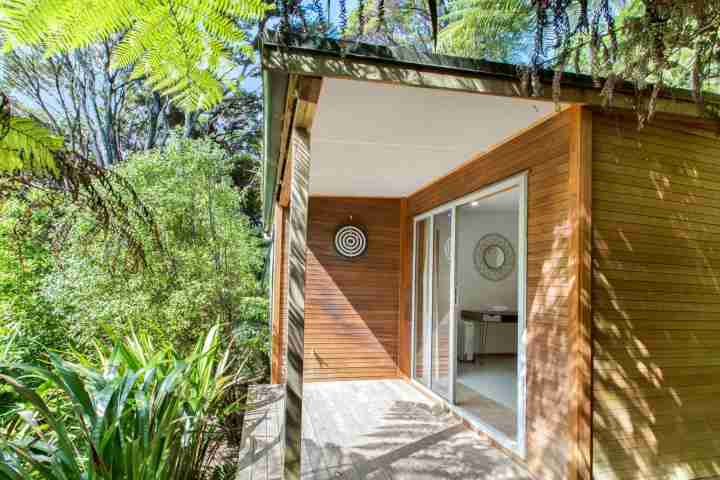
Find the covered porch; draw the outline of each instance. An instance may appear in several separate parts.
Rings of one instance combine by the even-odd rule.
[[[586,178],[588,111],[570,104],[554,104],[546,98],[521,98],[510,79],[496,83],[491,71],[470,85],[469,80],[408,70],[408,79],[419,78],[420,84],[365,78],[361,73],[390,67],[346,57],[341,50],[309,51],[265,44],[266,87],[275,101],[267,106],[270,138],[266,146],[266,225],[272,225],[272,382],[285,397],[264,442],[271,442],[283,428],[282,441],[273,444],[286,478],[526,478],[559,479],[578,477],[574,471],[586,451],[578,428],[590,420],[584,413],[575,353],[580,350],[577,278],[588,276],[578,258],[585,230],[580,230],[580,178]],[[477,91],[423,83],[438,78],[488,91]],[[330,56],[347,70],[341,76],[320,68]]]
[[[321,382],[304,385],[301,478],[309,480],[327,480],[331,479],[424,480],[447,479],[472,480],[531,479],[526,471],[487,440],[465,426],[461,420],[402,379]],[[247,416],[243,450],[240,459],[240,480],[281,479],[281,455],[283,439],[280,434],[283,415],[282,389],[260,388],[254,391],[253,407]],[[258,462],[257,457],[267,460]]]

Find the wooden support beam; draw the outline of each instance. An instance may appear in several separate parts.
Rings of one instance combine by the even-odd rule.
[[[569,156],[569,191],[571,200],[570,217],[571,222],[569,272],[571,285],[568,301],[569,309],[571,349],[574,382],[572,396],[570,431],[570,443],[572,451],[568,478],[574,480],[590,480],[592,476],[592,303],[591,295],[592,284],[592,112],[580,106],[575,106],[568,112],[572,115]]]
[[[312,104],[317,105],[319,101],[322,84],[322,77],[312,76],[304,76],[299,78],[298,87],[298,98],[302,101]]]
[[[285,238],[285,227],[287,210],[276,203],[274,217],[273,240],[273,262],[272,285],[272,324],[271,367],[271,384],[284,384],[283,370],[285,327],[282,314],[284,305],[282,304],[283,294],[283,288],[286,283],[285,276],[287,272],[285,265],[287,261],[287,254]]]
[[[295,115],[296,99],[296,92],[298,79],[298,75],[290,75],[288,81],[282,124],[280,147],[280,151],[278,157],[277,194],[278,202],[282,208],[287,208],[290,200],[289,197],[290,168],[289,163],[290,159],[289,148]]]
[[[283,134],[286,143],[290,141],[290,134],[293,128],[302,128],[309,132],[311,131],[319,100],[322,83],[322,78],[310,76],[300,76],[292,75],[286,102],[286,111],[291,112],[284,123],[284,128],[288,132]],[[279,189],[278,202],[282,207],[287,207],[290,202],[290,187],[291,157],[288,153],[288,148],[281,148],[280,162],[283,166],[280,171],[279,180],[280,185]]]
[[[305,307],[305,281],[308,216],[310,156],[310,137],[307,131],[301,128],[294,128],[292,132],[291,145],[291,194],[289,210],[289,232],[288,302],[287,349],[286,363],[287,367],[284,470],[286,480],[295,480],[300,478],[301,457],[304,341]]]

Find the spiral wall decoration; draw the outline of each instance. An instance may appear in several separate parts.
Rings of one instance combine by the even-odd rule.
[[[355,258],[361,256],[366,252],[368,245],[367,236],[363,228],[355,225],[346,224],[339,227],[336,231],[334,239],[334,246],[338,254],[346,258]]]

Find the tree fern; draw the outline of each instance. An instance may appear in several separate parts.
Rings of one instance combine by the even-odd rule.
[[[9,100],[5,95],[0,94],[0,150],[0,173],[33,172],[39,172],[43,174],[57,174],[57,166],[54,158],[55,154],[63,148],[63,140],[53,134],[43,126],[31,119],[12,115]]]
[[[49,55],[85,47],[103,40],[120,39],[113,56],[113,67],[132,69],[134,78],[142,78],[153,88],[170,97],[180,106],[189,111],[209,108],[221,100],[225,90],[224,81],[233,69],[229,54],[235,49],[248,56],[253,54],[245,32],[238,22],[259,20],[271,7],[260,0],[0,0],[0,15],[5,47],[11,49],[21,45],[43,45]]]
[[[530,37],[529,30],[533,19],[531,4],[528,0],[451,0],[447,5],[447,12],[441,19],[445,27],[439,32],[438,49],[444,52],[458,55],[505,61],[513,60],[513,56],[524,47]]]

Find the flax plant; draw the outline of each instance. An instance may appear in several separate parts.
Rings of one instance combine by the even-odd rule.
[[[83,360],[71,363],[51,354],[49,368],[22,367],[23,374],[18,376],[0,375],[0,381],[10,385],[27,404],[27,411],[20,415],[25,426],[0,439],[0,480],[23,480],[40,478],[47,480],[120,480],[193,480],[206,478],[212,466],[214,449],[221,440],[223,417],[237,412],[241,406],[240,400],[227,401],[229,391],[244,380],[235,373],[241,370],[230,359],[230,349],[222,350],[217,325],[200,341],[188,357],[180,358],[169,348],[158,349],[145,338],[134,336],[117,345],[109,355],[101,355],[101,368],[93,369]],[[61,406],[55,406],[40,390],[27,387],[24,383],[37,378],[59,393]]]

